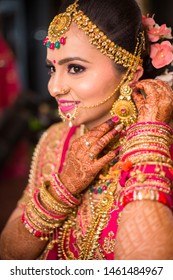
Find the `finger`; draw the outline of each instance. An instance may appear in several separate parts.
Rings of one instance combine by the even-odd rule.
[[[119,152],[119,148],[120,150],[119,146],[118,148],[109,152],[105,155],[103,157],[99,158],[95,164],[96,164],[97,168],[99,168],[100,171],[106,164],[107,164],[114,159],[115,159]]]
[[[95,142],[91,147],[89,151],[90,153],[94,155],[94,157],[98,157],[96,156],[110,143],[112,139],[114,139],[118,140],[121,130],[122,132],[123,126],[124,125],[120,124],[117,126],[102,137]]]
[[[145,103],[145,99],[143,95],[137,91],[134,91],[132,95],[134,101],[138,111],[139,112],[144,105]]]
[[[165,89],[168,91],[172,92],[172,90],[171,86],[167,83],[163,81],[159,80],[153,80],[154,83],[162,89],[164,90]]]
[[[140,86],[144,86],[143,87],[146,93],[146,100],[149,106],[155,105],[155,106],[162,103],[163,101],[165,104],[166,100],[167,100],[172,103],[173,99],[173,95],[171,87],[165,82],[164,81],[156,80],[149,80],[149,82],[147,81],[140,83]],[[138,85],[139,87],[139,84]]]
[[[140,81],[136,84],[137,88],[145,89],[146,87],[146,91],[149,86],[153,86],[156,90],[166,90],[172,92],[172,90],[169,84],[165,82],[160,80],[148,79],[149,80],[144,80]]]
[[[81,137],[81,141],[86,145],[89,147],[104,135],[115,127],[120,121],[118,117],[112,117],[114,118],[110,119],[87,132],[84,136]]]
[[[153,80],[149,79],[150,80],[141,81],[136,84],[136,87],[140,89],[144,90],[146,96],[145,99],[146,99],[145,102],[146,103],[149,105],[152,105],[157,104],[159,97],[159,93],[158,88],[160,87],[156,86],[156,84]]]

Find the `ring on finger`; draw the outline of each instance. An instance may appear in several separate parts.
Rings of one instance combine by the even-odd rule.
[[[93,153],[89,153],[89,155],[90,159],[94,159],[95,157]]]
[[[89,147],[91,146],[90,142],[86,140],[84,140],[86,146]]]

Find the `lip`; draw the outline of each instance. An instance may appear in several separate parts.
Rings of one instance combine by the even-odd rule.
[[[74,110],[76,105],[77,105],[81,102],[77,101],[63,100],[58,100],[59,107],[62,112],[65,113],[69,111]]]

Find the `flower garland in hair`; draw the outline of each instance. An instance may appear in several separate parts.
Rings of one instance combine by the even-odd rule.
[[[152,65],[157,69],[159,69],[172,63],[173,61],[173,46],[169,40],[173,38],[171,33],[172,29],[167,27],[165,23],[160,26],[156,23],[154,19],[154,15],[151,17],[143,15],[142,18],[142,22],[146,29],[149,41],[151,42],[150,57],[152,61]]]

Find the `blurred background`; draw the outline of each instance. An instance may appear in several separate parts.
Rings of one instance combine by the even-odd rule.
[[[0,0],[0,233],[8,218],[27,183],[31,159],[34,148],[40,136],[44,130],[54,122],[60,121],[57,112],[57,107],[55,101],[49,95],[47,88],[48,77],[47,70],[45,66],[46,50],[43,46],[42,42],[47,32],[47,28],[50,22],[57,12],[61,0],[37,0],[33,5],[33,1],[27,0]],[[155,0],[138,0],[140,6],[144,14],[155,14],[155,19],[160,25],[166,23],[168,27],[173,27],[173,0],[167,0],[161,1]]]

